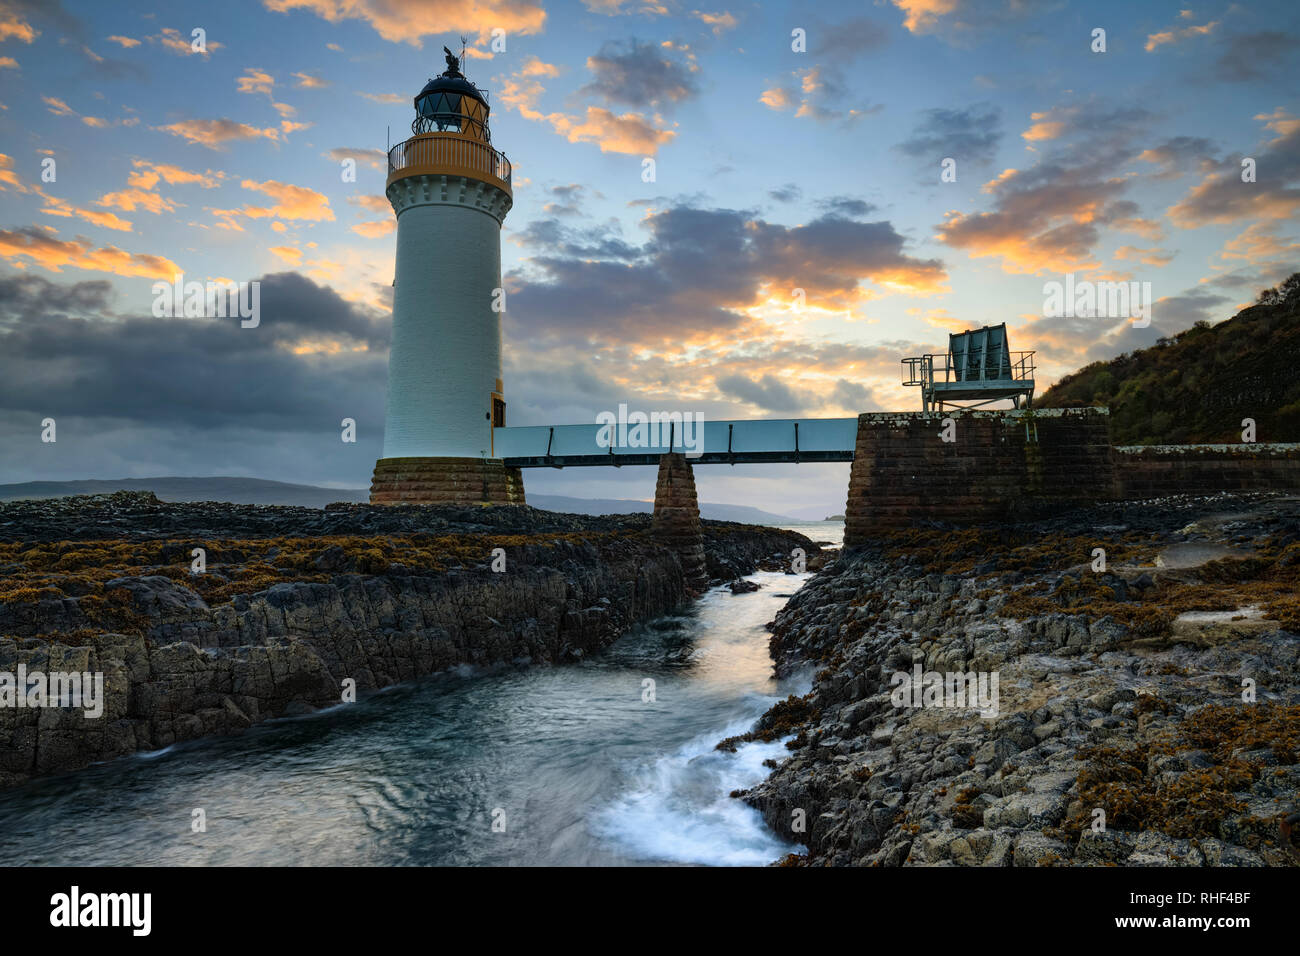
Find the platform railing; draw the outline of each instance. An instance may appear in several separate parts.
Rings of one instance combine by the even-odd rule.
[[[1035,350],[1005,353],[1010,361],[1000,364],[999,373],[1005,370],[1008,374],[990,378],[982,359],[972,364],[968,353],[961,362],[954,362],[950,353],[935,353],[901,359],[904,369],[903,386],[926,386],[936,382],[987,381],[1027,381],[1032,380],[1036,367],[1033,358]],[[962,378],[959,373],[964,369],[970,369],[973,364],[981,372],[978,378]]]
[[[449,135],[425,134],[414,137],[396,145],[388,152],[388,168],[390,173],[418,166],[444,166],[457,167],[487,174],[510,185],[511,179],[511,164],[504,154],[485,142]]]

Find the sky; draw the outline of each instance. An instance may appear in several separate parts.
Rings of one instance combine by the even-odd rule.
[[[1143,347],[1201,321],[1220,322],[1300,266],[1300,7],[1291,1],[1234,3],[894,0],[848,3],[723,3],[716,0],[242,0],[151,3],[0,0],[0,481],[231,474],[338,487],[365,487],[381,448],[396,225],[384,193],[385,148],[411,136],[412,98],[466,38],[465,74],[490,95],[492,141],[514,164],[514,203],[503,228],[505,387],[510,425],[591,423],[602,410],[684,411],[714,419],[852,416],[865,411],[920,409],[919,394],[902,386],[900,358],[944,350],[949,332],[1005,322],[1013,350],[1035,350],[1039,390],[1084,364]],[[699,466],[699,498],[777,511],[843,510],[848,465]],[[151,285],[181,272],[187,280],[261,281],[261,320],[153,317]],[[1149,327],[1120,318],[1059,318],[1046,314],[1044,283],[1076,280],[1149,282],[1154,302]],[[651,499],[654,468],[526,471],[528,492]],[[343,417],[356,420],[356,443],[339,440]],[[57,442],[41,442],[43,419],[56,419]]]

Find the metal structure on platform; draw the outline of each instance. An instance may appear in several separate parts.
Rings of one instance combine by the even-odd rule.
[[[698,435],[688,422],[684,436],[681,422],[646,429],[646,441],[608,440],[607,426],[591,424],[494,428],[493,446],[507,467],[529,468],[546,467],[657,465],[662,454],[684,453],[691,464],[788,463],[811,462],[849,462],[853,459],[858,423],[856,418],[826,419],[705,421]]]
[[[904,371],[903,385],[921,387],[923,411],[942,411],[945,405],[957,408],[974,408],[1009,399],[1015,408],[1030,408],[1034,391],[1034,351],[1009,351],[1006,324],[951,334],[948,353],[923,355],[903,359]]]

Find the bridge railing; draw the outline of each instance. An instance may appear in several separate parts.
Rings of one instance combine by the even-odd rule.
[[[632,424],[621,435],[618,427],[589,424],[555,426],[517,426],[494,429],[493,447],[495,455],[521,467],[626,464],[650,464],[669,452],[683,453],[698,463],[850,461],[856,443],[857,418],[837,419],[759,420],[706,421],[697,433],[694,423],[661,424],[635,436]]]

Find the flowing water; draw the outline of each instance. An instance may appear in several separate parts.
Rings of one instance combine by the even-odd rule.
[[[738,595],[715,588],[687,611],[644,625],[580,664],[439,675],[396,687],[313,716],[262,723],[241,736],[198,741],[122,759],[0,793],[0,864],[132,865],[403,865],[764,864],[796,849],[729,792],[758,783],[768,774],[762,762],[786,754],[781,742],[745,744],[732,754],[713,749],[719,739],[746,731],[775,700],[808,690],[807,676],[775,681],[764,627],[807,575],[757,573],[760,592]],[[842,525],[818,522],[789,526],[816,540],[836,541]],[[207,831],[194,833],[195,809],[203,811]]]

